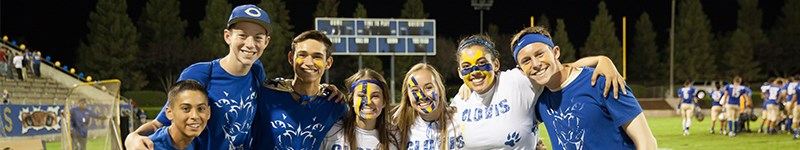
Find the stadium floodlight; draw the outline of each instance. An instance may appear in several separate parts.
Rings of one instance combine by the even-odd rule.
[[[480,12],[480,32],[481,34],[484,32],[483,27],[483,13],[486,9],[486,11],[490,10],[491,7],[493,3],[493,0],[471,0],[471,5],[473,6],[474,10],[479,10]]]

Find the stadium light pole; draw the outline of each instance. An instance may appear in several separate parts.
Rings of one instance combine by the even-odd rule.
[[[483,14],[484,10],[490,10],[491,7],[493,3],[493,0],[472,0],[471,3],[472,7],[473,5],[474,10],[479,10],[480,12],[480,32],[482,35],[484,31],[483,28]]]
[[[672,92],[673,94],[674,86],[674,50],[675,22],[675,5],[676,1],[672,0],[671,17],[670,39],[670,74],[669,89],[668,98],[674,98]]]

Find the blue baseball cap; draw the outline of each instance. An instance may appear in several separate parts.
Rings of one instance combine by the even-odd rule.
[[[234,24],[239,22],[246,21],[258,24],[262,26],[266,31],[269,36],[272,30],[270,18],[266,11],[260,8],[255,5],[249,4],[241,5],[236,7],[232,10],[231,15],[228,20],[227,27],[230,28]]]

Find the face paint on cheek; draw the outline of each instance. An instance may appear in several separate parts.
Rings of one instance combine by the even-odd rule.
[[[315,66],[318,68],[323,68],[325,66],[323,62],[324,61],[319,60],[315,60],[313,61]]]
[[[304,63],[304,59],[300,58],[295,58],[295,63],[299,64],[303,64]]]
[[[367,107],[371,102],[370,94],[373,90],[374,87],[370,85],[366,82],[362,82],[359,86],[355,87],[362,90],[361,91],[365,94],[365,96],[359,97],[356,98],[354,106],[355,108],[356,114],[360,117],[366,119],[372,119],[374,115],[368,114],[364,114],[366,113],[361,112],[361,109]]]
[[[422,90],[421,89],[411,93],[415,101],[418,105],[422,103],[430,103],[429,106],[422,108],[423,113],[427,114],[432,112],[434,111],[436,102],[438,99],[436,92],[432,92],[431,96],[427,95],[421,91],[424,91]],[[413,87],[418,85],[418,83],[416,80],[416,78],[412,75],[409,79],[408,83],[409,87]]]

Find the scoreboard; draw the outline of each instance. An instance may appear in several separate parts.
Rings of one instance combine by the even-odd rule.
[[[412,55],[421,56],[423,55],[432,56],[436,54],[436,33],[435,20],[431,19],[387,19],[365,18],[315,18],[315,25],[316,30],[323,32],[331,39],[334,48],[333,55]]]

